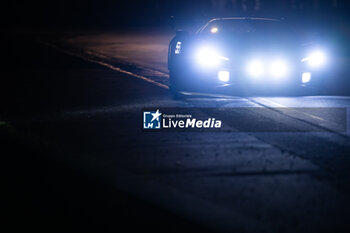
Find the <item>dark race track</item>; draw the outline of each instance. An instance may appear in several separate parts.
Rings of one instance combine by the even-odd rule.
[[[168,78],[165,64],[166,52],[165,48],[169,35],[135,34],[121,36],[103,33],[86,34],[82,35],[54,37],[46,35],[41,37],[23,36],[23,40],[12,40],[10,48],[6,49],[12,56],[2,73],[1,97],[3,106],[0,128],[8,151],[4,152],[6,172],[10,182],[10,194],[13,199],[10,214],[25,206],[26,211],[16,220],[44,232],[49,226],[52,231],[117,232],[121,226],[134,230],[138,227],[159,232],[202,232],[206,231],[233,232],[349,232],[350,154],[350,136],[348,132],[338,132],[331,129],[332,119],[328,116],[305,116],[302,112],[275,112],[275,108],[298,107],[350,107],[350,97],[341,95],[315,95],[292,97],[242,97],[236,96],[214,97],[191,97],[186,100],[172,100],[167,88]],[[218,114],[230,128],[225,132],[144,132],[141,128],[141,113],[143,108],[166,108],[171,107],[210,108],[220,107]],[[225,108],[254,107],[266,109],[263,118],[270,122],[280,121],[289,128],[298,129],[313,127],[319,130],[306,132],[239,132],[240,125]],[[250,124],[258,124],[260,117],[253,112],[246,112],[242,118]],[[44,218],[48,225],[39,224],[38,218]],[[56,203],[48,207],[46,203]]]

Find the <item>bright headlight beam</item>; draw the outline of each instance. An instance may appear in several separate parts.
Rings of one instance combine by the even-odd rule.
[[[286,75],[288,71],[288,69],[287,65],[284,61],[280,60],[275,60],[277,61],[273,61],[270,65],[270,74],[274,77],[282,77]]]
[[[302,83],[305,83],[303,84],[310,82],[311,80],[311,73],[309,72],[305,72],[303,73],[302,74]]]
[[[255,77],[261,76],[264,72],[263,62],[262,64],[262,62],[258,60],[254,60],[254,61],[249,62],[247,66],[247,71],[250,76]]]
[[[249,62],[247,64],[246,70],[249,75],[250,76],[255,78],[266,75],[270,75],[273,77],[277,78],[282,77],[287,75],[288,71],[288,67],[287,63],[283,60],[273,60],[270,62],[264,62],[260,60],[256,59]]]
[[[218,55],[217,51],[215,49],[208,47],[203,47],[205,48],[200,48],[196,55],[197,60],[199,63],[200,64],[204,66],[215,66],[219,64],[219,59],[217,59]]]
[[[324,52],[320,51],[315,51],[311,53],[310,54],[310,55],[302,60],[302,62],[308,62],[309,65],[313,67],[319,67],[325,64],[326,60],[326,56]]]
[[[218,78],[219,80],[224,82],[228,82],[230,78],[230,74],[229,71],[219,71],[218,74]]]
[[[220,56],[220,55],[216,49],[212,47],[203,47],[199,49],[196,54],[196,59],[199,64],[205,67],[213,67],[218,66],[221,61],[224,60],[228,61],[229,59],[223,56]]]

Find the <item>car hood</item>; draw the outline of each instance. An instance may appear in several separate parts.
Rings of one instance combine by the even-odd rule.
[[[296,40],[266,37],[259,37],[251,35],[240,38],[221,38],[199,39],[199,44],[202,46],[209,46],[217,48],[223,56],[236,59],[241,58],[260,57],[264,58],[271,57],[282,57],[299,58],[301,55],[301,47]]]

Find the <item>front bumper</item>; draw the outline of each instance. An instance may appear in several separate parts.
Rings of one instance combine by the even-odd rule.
[[[192,86],[207,88],[209,87],[213,88],[217,87],[230,86],[240,89],[245,88],[243,89],[251,88],[252,90],[269,89],[281,89],[294,87],[301,86],[302,71],[294,71],[282,77],[273,77],[268,75],[257,77],[251,77],[243,71],[235,69],[229,68],[210,69],[210,70],[191,68],[186,73],[184,76],[187,83]],[[220,72],[224,72],[224,76],[220,78]],[[226,75],[228,75],[228,79],[226,80]]]

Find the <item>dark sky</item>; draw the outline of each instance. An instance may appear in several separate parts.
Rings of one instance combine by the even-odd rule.
[[[146,26],[161,26],[165,24],[169,24],[169,17],[174,14],[176,18],[197,19],[202,19],[217,16],[256,16],[279,17],[290,17],[295,19],[308,18],[321,18],[324,20],[334,20],[334,18],[344,21],[349,20],[346,16],[349,12],[349,3],[345,0],[252,0],[99,0],[73,1],[75,0],[46,1],[14,0],[7,6],[2,7],[2,21],[7,23],[7,27],[43,27],[84,28]]]

